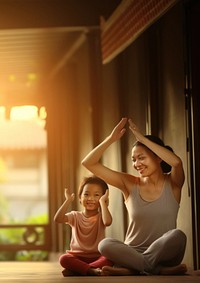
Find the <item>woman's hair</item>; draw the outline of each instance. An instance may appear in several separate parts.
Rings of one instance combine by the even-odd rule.
[[[164,144],[164,143],[159,137],[151,135],[145,135],[146,138],[155,143],[161,146],[166,148],[171,151],[174,152],[173,149],[169,146]],[[169,164],[162,160],[160,166],[161,164],[161,166],[163,173],[167,173],[171,172],[171,166]],[[138,141],[136,141],[133,146],[133,147],[136,146],[140,145],[145,147],[149,149],[149,150],[151,150],[142,143]]]
[[[101,186],[103,194],[105,194],[105,193],[108,188],[108,186],[106,182],[100,178],[96,176],[92,175],[94,176],[86,177],[84,177],[82,182],[81,183],[79,187],[78,194],[79,198],[80,198],[83,191],[85,185],[90,184],[95,184]]]

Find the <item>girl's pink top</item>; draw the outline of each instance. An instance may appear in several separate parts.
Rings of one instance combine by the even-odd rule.
[[[68,213],[67,212],[68,221],[69,222],[65,223],[70,225],[72,229],[72,233],[70,246],[70,250],[66,251],[74,255],[86,257],[93,258],[100,256],[100,254],[98,250],[98,245],[101,240],[105,238],[105,230],[106,226],[103,224],[101,212],[96,215],[88,218],[84,216],[83,212],[76,211],[72,211]]]

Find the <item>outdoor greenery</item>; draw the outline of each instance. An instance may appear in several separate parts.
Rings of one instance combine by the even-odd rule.
[[[0,256],[0,261],[39,261],[48,260],[48,252],[46,251],[35,250],[33,251],[27,251],[23,250],[21,251],[1,251]],[[0,244],[23,244],[24,242],[23,237],[23,233],[26,231],[25,228],[17,228],[13,227],[15,228],[3,228],[1,229],[0,238]],[[44,215],[40,215],[32,217],[27,218],[27,219],[20,224],[46,224],[48,223],[48,218],[47,214],[42,214]],[[38,238],[37,244],[42,244],[44,239],[43,230],[43,229],[39,227],[37,228],[36,228],[39,235],[39,240]],[[20,223],[18,222],[16,223],[13,222],[8,224],[15,224],[19,225]]]
[[[6,245],[19,244],[25,244],[25,241],[23,237],[24,233],[28,230],[26,228],[16,227],[14,225],[27,225],[31,224],[35,225],[40,224],[48,224],[48,217],[47,213],[40,215],[28,217],[22,221],[17,220],[13,219],[9,216],[9,211],[8,202],[0,191],[0,225],[6,225],[2,227],[0,233],[0,244]],[[0,261],[42,261],[48,259],[48,251],[37,250],[29,251],[24,250],[18,251],[5,251],[1,250],[0,255]],[[0,156],[0,183],[5,183],[7,178],[7,169],[5,163]],[[35,228],[39,236],[37,240],[37,245],[43,244],[44,240],[44,235],[42,226]],[[31,234],[27,236],[29,241],[30,242],[34,241],[35,234]],[[13,225],[12,229],[6,226],[7,225]]]

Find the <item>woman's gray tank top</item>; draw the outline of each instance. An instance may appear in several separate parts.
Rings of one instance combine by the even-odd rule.
[[[126,244],[134,247],[137,251],[142,252],[148,248],[154,241],[160,237],[165,233],[170,230],[176,228],[176,224],[177,216],[179,208],[179,204],[176,200],[173,194],[171,185],[166,177],[163,187],[162,195],[157,199],[153,201],[146,201],[142,199],[140,195],[138,186],[135,186],[132,190],[128,198],[125,202],[126,207],[129,214],[129,224],[126,235],[125,240]]]

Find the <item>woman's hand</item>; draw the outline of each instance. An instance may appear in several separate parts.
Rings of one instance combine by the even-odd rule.
[[[127,122],[127,118],[122,118],[120,122],[116,125],[112,132],[111,131],[110,138],[114,141],[115,141],[119,139],[123,136],[126,131],[125,126]]]
[[[129,125],[129,129],[131,130],[135,137],[138,141],[142,142],[144,138],[144,136],[140,131],[138,127],[133,123],[131,119],[128,120]]]

